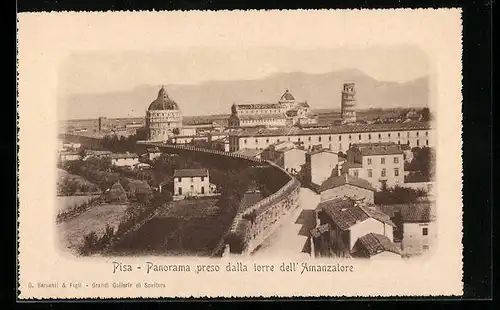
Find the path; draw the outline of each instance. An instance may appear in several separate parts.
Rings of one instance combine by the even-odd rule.
[[[309,189],[305,188],[301,188],[299,194],[299,207],[288,215],[283,224],[277,228],[275,232],[261,244],[253,254],[253,256],[261,258],[270,257],[268,258],[285,257],[289,258],[293,257],[302,258],[311,256],[307,253],[302,252],[306,247],[306,243],[308,238],[309,230],[315,227],[315,209],[319,201],[320,196]]]

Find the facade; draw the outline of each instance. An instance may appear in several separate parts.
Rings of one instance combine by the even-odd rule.
[[[93,150],[85,150],[84,153],[83,160],[86,160],[92,157],[100,158],[100,159],[109,157],[113,154],[112,153],[111,151]]]
[[[109,119],[105,117],[99,117],[98,120],[98,131],[103,132],[110,131],[112,128],[111,123]]]
[[[137,154],[133,153],[126,153],[122,154],[111,154],[110,156],[112,165],[123,167],[133,167],[139,163],[139,157]]]
[[[175,134],[179,134],[182,126],[182,115],[176,102],[169,98],[165,86],[162,86],[158,93],[157,99],[156,99],[150,104],[146,113],[146,126],[147,139],[153,141],[163,141],[168,140],[168,138]]]
[[[403,187],[404,181],[404,153],[400,145],[392,143],[369,143],[367,144],[354,144],[347,152],[347,160],[342,166],[342,173],[347,174],[364,179],[370,182],[373,187],[379,190],[385,188],[389,188],[398,185]]]
[[[211,143],[213,149],[222,151],[227,152],[231,151],[230,150],[229,145],[229,138],[227,137],[223,137],[215,140],[212,140]]]
[[[371,233],[378,234],[386,237],[392,244],[393,240],[393,229],[395,226],[388,216],[381,211],[375,206],[362,201],[344,197],[320,202],[316,209],[317,223],[317,227],[310,232],[314,243],[314,248],[318,250],[318,254],[323,256],[350,257],[356,252],[355,245],[359,238]]]
[[[262,159],[268,160],[272,161],[282,168],[288,172],[293,174],[297,173],[301,171],[302,167],[305,163],[306,151],[302,149],[297,147],[294,143],[282,141],[274,144],[265,149],[262,154]]]
[[[343,86],[341,102],[341,118],[344,123],[352,123],[356,122],[356,92],[354,83],[345,83]]]
[[[69,161],[80,160],[81,158],[81,156],[79,152],[71,151],[63,151],[59,153],[59,157],[60,161]]]
[[[297,102],[292,94],[287,89],[277,103],[247,104],[233,104],[231,107],[231,114],[228,120],[228,124],[230,128],[254,127],[262,126],[265,127],[278,127],[293,126],[301,120],[306,123],[309,119],[308,114],[310,110],[307,102]]]
[[[394,143],[402,146],[403,149],[409,147],[409,148],[426,146],[430,147],[434,147],[434,132],[429,123],[421,122],[415,122],[413,123],[369,124],[357,124],[333,126],[328,128],[317,128],[305,129],[294,127],[289,127],[277,129],[270,129],[248,128],[230,133],[230,151],[236,151],[242,148],[264,149],[275,143],[285,141],[295,143],[300,143],[306,150],[310,150],[313,145],[321,144],[323,148],[327,148],[335,152],[341,152],[346,153],[352,144],[369,143]]]
[[[148,148],[147,151],[147,156],[150,161],[152,161],[157,158],[161,156],[162,153],[161,152],[157,147],[153,148]]]
[[[404,255],[416,255],[421,254],[428,250],[432,247],[433,243],[437,236],[434,211],[433,212],[431,203],[426,202],[413,205],[406,205],[401,208],[401,218],[403,231],[402,248]]]
[[[174,171],[174,198],[178,199],[182,199],[186,197],[199,196],[207,196],[215,193],[215,186],[209,182],[209,171],[206,169],[180,169]]]
[[[338,155],[335,153],[328,150],[323,149],[306,153],[305,160],[305,166],[304,166],[306,178],[309,183],[314,186],[319,186],[326,180],[331,176],[338,163]]]
[[[324,201],[346,197],[354,199],[361,199],[368,203],[374,203],[374,194],[375,190],[368,181],[346,174],[341,176],[333,176],[324,181],[321,185],[320,189],[321,197],[321,201]]]

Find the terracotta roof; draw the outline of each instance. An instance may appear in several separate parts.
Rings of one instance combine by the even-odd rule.
[[[321,202],[316,209],[318,211],[324,211],[341,230],[346,230],[357,223],[362,222],[371,217],[379,221],[390,225],[395,226],[388,216],[378,209],[373,205],[368,205],[362,206],[362,204],[357,202],[353,199],[345,197],[343,198],[334,199]]]
[[[174,177],[204,177],[208,176],[208,170],[206,169],[179,169],[174,171]]]
[[[244,137],[259,136],[271,136],[294,135],[304,135],[327,134],[361,133],[368,132],[404,131],[405,130],[431,130],[430,123],[426,122],[409,122],[407,123],[372,124],[347,124],[335,126],[331,126],[330,128],[313,128],[309,129],[293,128],[271,129],[263,130],[259,131],[251,129],[247,129],[232,133],[230,134]]]
[[[281,100],[295,100],[294,96],[290,93],[288,89],[287,89],[283,95],[281,96]]]
[[[148,109],[149,110],[177,110],[179,109],[177,103],[171,99],[169,97],[167,93],[166,88],[165,86],[162,86],[158,93],[157,99],[154,100],[150,105]]]
[[[366,250],[370,258],[371,257],[382,252],[389,251],[401,255],[401,250],[386,236],[379,234],[374,233],[370,233],[359,238],[356,242],[361,244]]]
[[[322,183],[320,187],[320,191],[323,191],[345,185],[351,185],[369,190],[374,191],[375,190],[368,181],[351,175],[346,174],[341,176],[334,176],[329,178]]]
[[[431,206],[430,202],[422,202],[422,203],[407,205],[402,205],[401,210],[402,221],[407,223],[416,222],[414,223],[423,222],[429,222],[433,219],[434,215],[432,213]]]

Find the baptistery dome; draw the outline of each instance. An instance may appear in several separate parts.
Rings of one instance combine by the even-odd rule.
[[[149,106],[146,112],[146,129],[148,137],[148,140],[159,141],[166,141],[173,135],[179,132],[182,125],[182,116],[180,112],[178,104],[168,96],[165,86],[162,86],[158,93],[157,97]]]

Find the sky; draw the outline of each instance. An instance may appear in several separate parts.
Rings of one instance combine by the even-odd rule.
[[[71,94],[98,93],[113,91],[128,90],[143,84],[196,84],[213,80],[247,80],[263,78],[274,73],[290,72],[323,73],[349,68],[356,68],[380,81],[404,82],[427,75],[429,71],[428,60],[425,54],[416,47],[403,45],[350,49],[345,48],[331,49],[294,49],[275,47],[256,47],[241,49],[194,48],[184,49],[179,48],[159,51],[122,51],[118,52],[100,51],[73,53],[63,61],[59,69],[59,96],[64,97]]]

